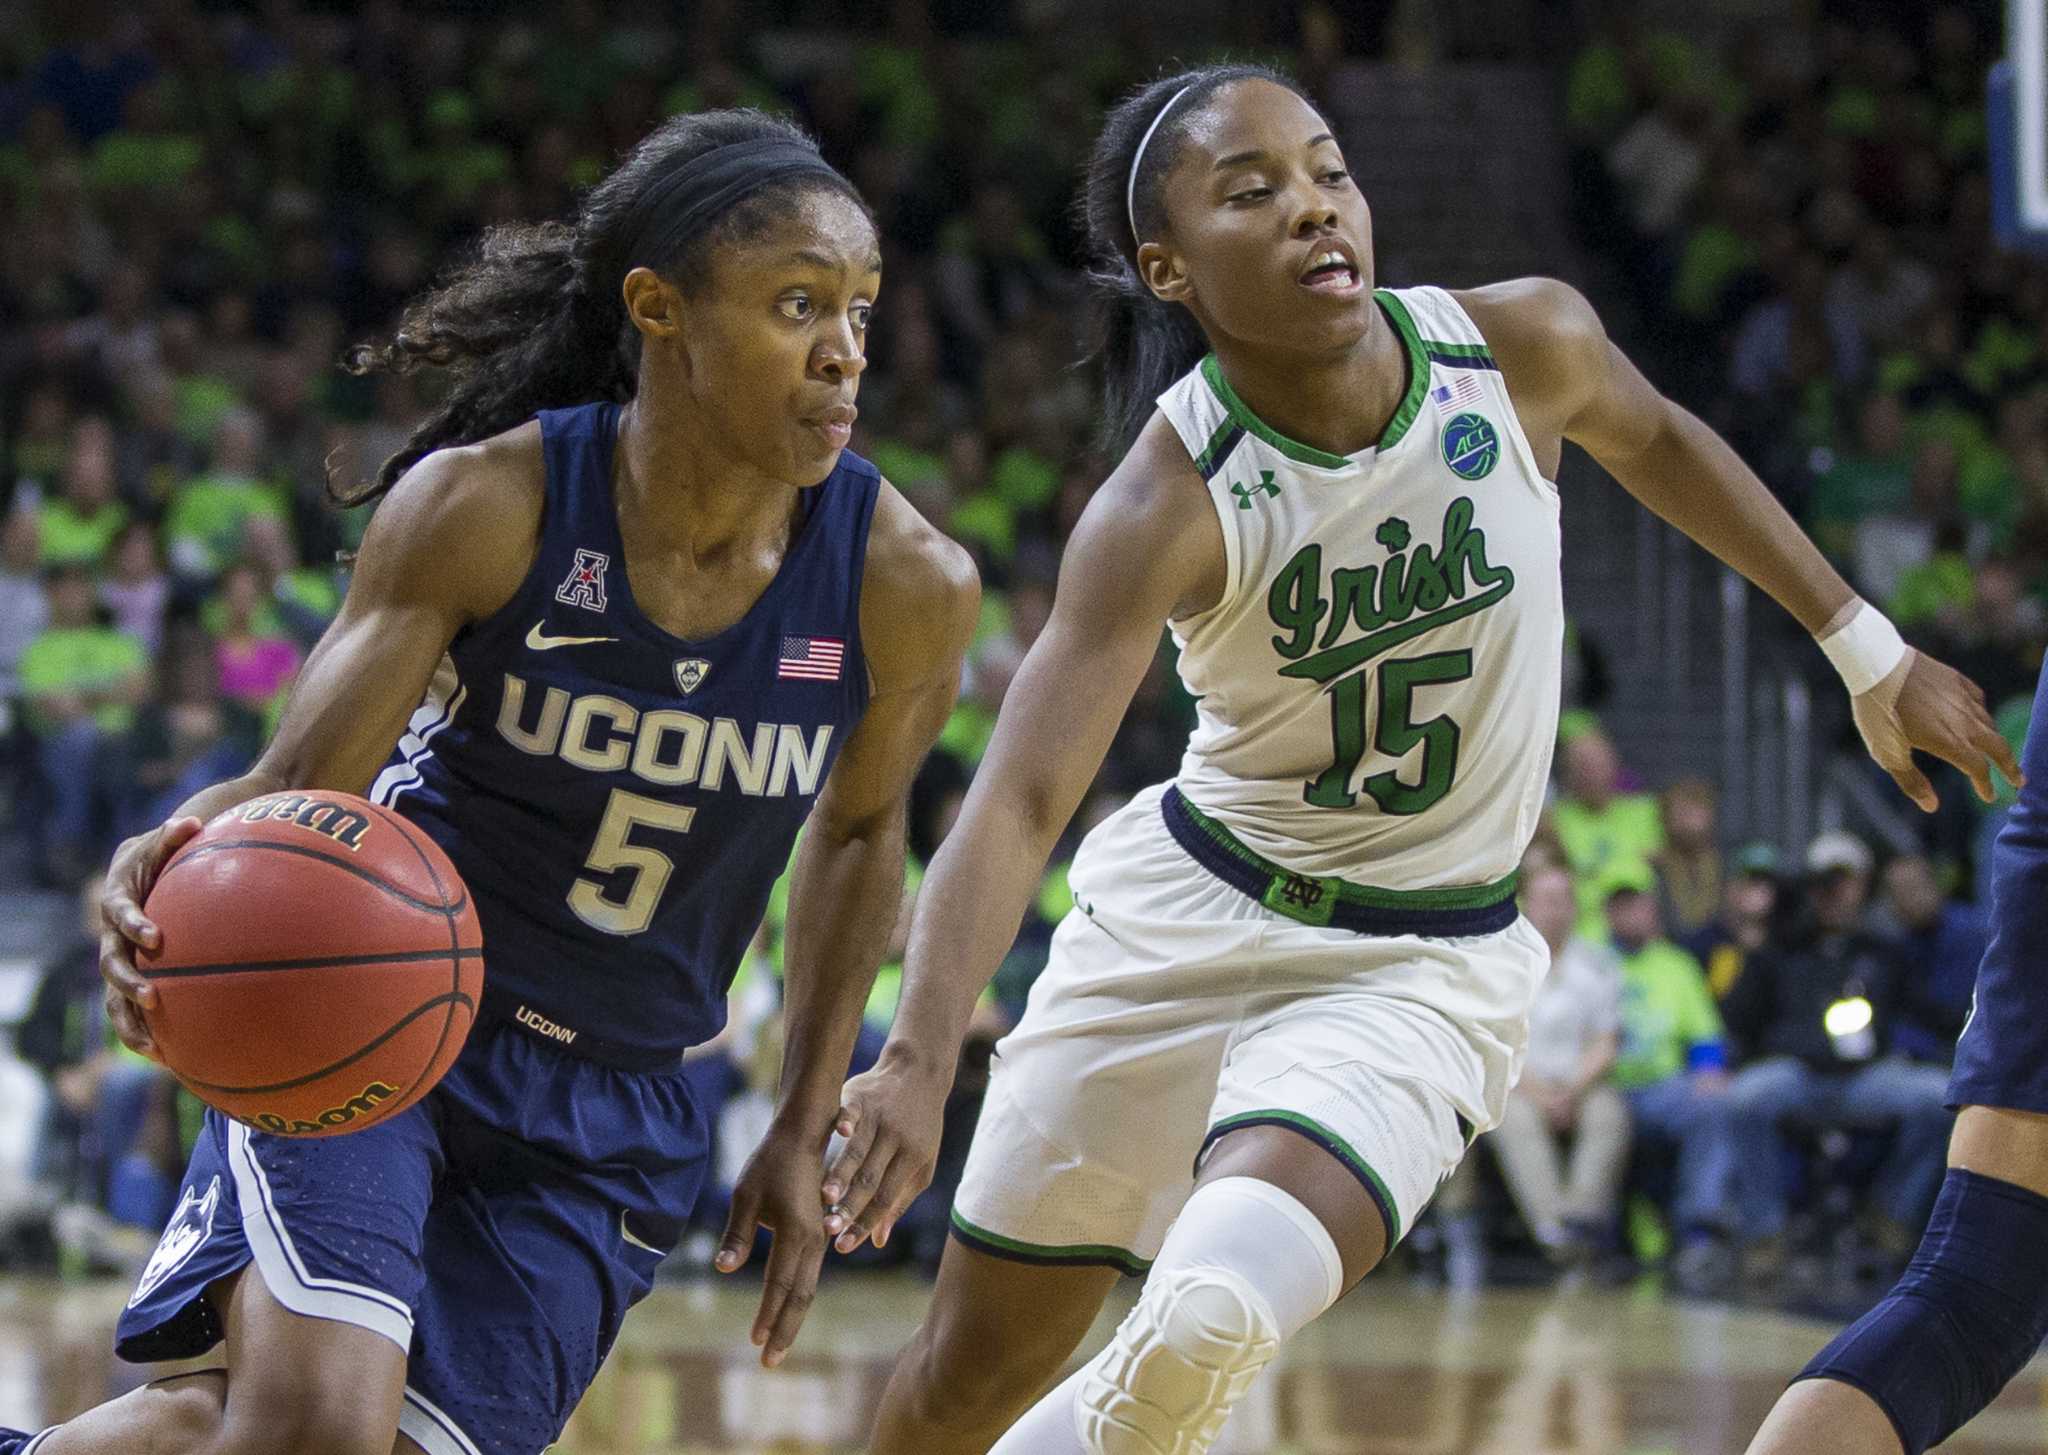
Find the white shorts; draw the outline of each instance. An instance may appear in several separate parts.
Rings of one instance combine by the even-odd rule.
[[[954,1207],[954,1234],[971,1248],[1022,1261],[1146,1270],[1192,1188],[1200,1155],[1221,1134],[1246,1125],[1286,1125],[1321,1145],[1358,1178],[1384,1215],[1391,1248],[1480,1134],[1497,1124],[1524,1054],[1528,1009],[1550,961],[1546,945],[1524,919],[1497,933],[1455,939],[1371,936],[1292,921],[1213,877],[1173,841],[1160,814],[1161,786],[1143,792],[1088,836],[1071,870],[1076,906],[1055,932],[1049,965],[1032,988],[1023,1021],[997,1047],[993,1076]]]

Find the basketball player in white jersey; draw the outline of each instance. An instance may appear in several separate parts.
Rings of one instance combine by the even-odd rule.
[[[1369,214],[1324,120],[1284,77],[1230,66],[1150,85],[1110,116],[1088,180],[1088,219],[1111,304],[1104,349],[1114,426],[1133,442],[1067,549],[1053,619],[1014,681],[990,752],[917,905],[901,1008],[879,1068],[848,1086],[839,1125],[848,1142],[822,1187],[840,1249],[880,1240],[929,1177],[956,1051],[975,999],[1008,947],[1049,852],[1092,781],[1167,621],[1201,715],[1177,782],[1147,790],[1088,836],[1071,871],[1075,901],[1020,1025],[1003,1043],[958,1200],[933,1306],[887,1389],[872,1447],[879,1454],[1198,1455],[1274,1350],[1380,1261],[1501,1107],[1520,1069],[1528,1008],[1549,957],[1513,903],[1515,870],[1541,810],[1556,724],[1563,628],[1557,476],[1562,440],[1576,440],[1640,499],[1769,592],[1817,636],[1846,678],[1871,750],[1917,803],[1932,803],[1914,746],[1959,764],[1988,798],[1990,764],[2017,772],[1972,683],[1905,645],[1843,582],[1725,443],[1643,381],[1575,291],[1547,280],[1374,292]],[[1149,1273],[1141,1298],[1108,1347],[1033,1406],[1085,1333],[1118,1273]]]

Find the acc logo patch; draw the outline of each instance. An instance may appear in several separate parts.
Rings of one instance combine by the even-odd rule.
[[[173,1274],[185,1265],[210,1237],[221,1194],[221,1177],[216,1173],[202,1195],[195,1188],[187,1187],[157,1246],[146,1263],[134,1292],[126,1306],[132,1310],[148,1298]]]
[[[1455,416],[1445,424],[1441,439],[1442,456],[1447,466],[1462,479],[1475,482],[1490,473],[1498,463],[1500,443],[1496,427],[1484,416],[1470,411]]]

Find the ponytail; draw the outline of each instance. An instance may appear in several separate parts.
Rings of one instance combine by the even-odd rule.
[[[1135,268],[1140,235],[1151,236],[1165,223],[1161,187],[1186,141],[1188,122],[1215,91],[1237,80],[1263,79],[1301,94],[1298,83],[1265,65],[1214,65],[1158,79],[1128,96],[1108,113],[1087,169],[1081,204],[1092,260],[1088,275],[1095,301],[1093,356],[1102,362],[1104,406],[1099,442],[1111,453],[1126,451],[1152,414],[1157,397],[1197,365],[1210,347],[1190,311],[1161,300],[1146,286]]]
[[[433,290],[407,305],[396,333],[387,343],[356,345],[345,358],[350,373],[389,372],[404,375],[426,367],[448,371],[449,390],[437,409],[380,468],[372,482],[347,490],[330,483],[330,495],[346,507],[382,496],[417,460],[442,447],[481,440],[517,426],[543,408],[601,400],[622,402],[632,396],[636,369],[628,350],[626,310],[617,286],[599,287],[578,251],[578,229],[563,223],[497,225],[485,233],[474,255]]]
[[[839,192],[866,209],[851,183],[819,158],[816,143],[794,123],[755,110],[736,109],[677,116],[656,130],[585,197],[573,222],[504,225],[488,229],[469,258],[407,307],[389,341],[356,345],[343,358],[349,372],[408,374],[424,368],[446,371],[449,389],[439,405],[367,483],[348,488],[329,479],[329,496],[345,507],[379,499],[419,459],[439,448],[474,443],[522,424],[542,409],[631,400],[637,388],[639,349],[620,288],[632,265],[650,266],[688,290],[705,275],[708,250],[762,230],[786,212],[792,193],[823,187]]]
[[[1103,402],[1098,444],[1112,455],[1127,450],[1154,411],[1157,398],[1194,367],[1208,351],[1208,343],[1188,309],[1159,299],[1145,286],[1132,265],[1118,257],[1114,267],[1098,265],[1090,270],[1089,280],[1095,294],[1093,355],[1101,364]]]

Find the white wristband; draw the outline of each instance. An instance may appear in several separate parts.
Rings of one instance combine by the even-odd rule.
[[[1854,697],[1868,691],[1896,668],[1908,649],[1897,629],[1882,612],[1860,601],[1847,622],[1817,642]]]

